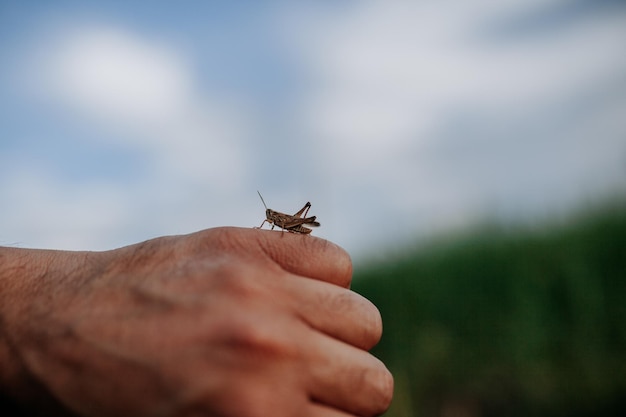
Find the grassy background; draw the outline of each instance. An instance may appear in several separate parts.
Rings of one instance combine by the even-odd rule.
[[[626,415],[626,209],[624,204],[616,204],[558,225],[512,230],[488,226],[468,234],[420,246],[387,260],[357,267],[353,288],[374,302],[381,311],[385,325],[384,337],[373,353],[386,363],[395,376],[396,386],[394,401],[386,417],[425,416],[459,417],[488,416],[609,416]]]

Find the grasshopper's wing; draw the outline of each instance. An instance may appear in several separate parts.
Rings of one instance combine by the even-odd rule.
[[[312,227],[316,227],[320,226],[320,223],[316,221],[316,216],[312,216],[307,218],[302,219],[304,225]]]
[[[284,223],[278,225],[286,229],[294,228],[302,225],[313,226],[319,226],[320,224],[314,220],[316,220],[316,216],[306,218],[298,217],[291,216],[291,217],[284,219]]]

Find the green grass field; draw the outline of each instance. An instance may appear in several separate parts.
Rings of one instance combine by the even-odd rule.
[[[426,416],[456,417],[491,416],[626,416],[626,205],[615,204],[603,210],[588,213],[564,224],[531,228],[507,228],[487,227],[472,233],[419,246],[370,265],[357,265],[353,288],[374,302],[381,311],[385,327],[382,341],[372,352],[386,363],[394,375],[396,383],[395,398],[387,417]]]

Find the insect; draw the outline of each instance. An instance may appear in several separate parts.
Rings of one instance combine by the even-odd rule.
[[[313,230],[304,226],[315,227],[320,226],[320,223],[316,221],[316,216],[306,217],[310,207],[311,207],[311,203],[307,202],[302,209],[293,215],[290,215],[278,212],[268,208],[267,207],[259,191],[257,191],[266,209],[266,218],[258,228],[260,229],[267,222],[272,224],[272,231],[276,225],[282,229],[292,233],[310,234]]]

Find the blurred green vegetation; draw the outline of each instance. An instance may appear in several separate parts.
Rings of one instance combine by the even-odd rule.
[[[374,302],[381,311],[385,325],[383,338],[373,353],[385,362],[395,376],[395,397],[387,417],[562,416],[626,416],[626,208],[625,204],[614,204],[560,224],[522,228],[483,227],[471,233],[421,245],[389,259],[356,267],[353,288]]]

